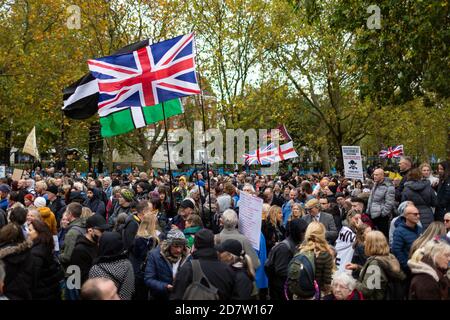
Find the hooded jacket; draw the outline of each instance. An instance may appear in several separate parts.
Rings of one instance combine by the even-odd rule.
[[[393,237],[392,252],[399,262],[403,271],[410,272],[407,264],[409,255],[410,249],[414,241],[420,236],[422,232],[422,227],[416,225],[413,229],[406,225],[406,220],[404,217],[400,217],[395,224],[395,229]]]
[[[150,294],[153,299],[160,300],[169,300],[169,293],[166,287],[169,284],[173,285],[173,277],[172,264],[168,259],[170,247],[166,240],[148,253],[147,263],[144,276],[144,282],[150,290]],[[180,271],[181,266],[186,262],[188,255],[187,247],[182,254],[179,266],[178,267],[178,271]]]
[[[420,180],[418,181],[407,181],[404,186],[404,188],[401,199],[401,202],[406,201],[412,201],[419,211],[420,213],[420,220],[425,231],[430,223],[434,221],[434,214],[432,210],[437,204],[437,197],[435,193],[430,184],[429,180]]]
[[[87,198],[83,205],[87,207],[94,213],[99,214],[105,218],[106,218],[106,213],[105,204],[102,200],[102,198],[101,191],[97,188],[92,188],[93,196],[91,199]]]
[[[444,300],[448,299],[449,280],[442,271],[438,269],[430,259],[425,257],[422,261],[416,262],[409,259],[408,264],[413,275],[410,287],[409,296],[409,300]]]
[[[405,280],[406,276],[401,270],[398,260],[391,254],[387,256],[372,256],[368,258],[366,263],[362,269],[356,287],[356,289],[361,292],[365,299],[370,300],[383,300],[386,295],[386,291],[388,283],[394,281],[401,281]],[[374,283],[374,274],[379,271],[379,282]],[[375,284],[379,284],[379,288],[373,288]]]
[[[60,283],[64,278],[64,272],[60,264],[56,262],[52,250],[50,250],[44,245],[40,243],[35,243],[31,249],[31,255],[33,262],[33,276],[32,299],[35,300],[61,300],[61,292]]]
[[[32,245],[31,241],[26,241],[19,244],[2,244],[0,247],[0,260],[4,260],[6,276],[4,282],[4,295],[11,300],[29,300],[33,297],[31,293],[33,280],[33,262],[30,249]]]
[[[56,218],[53,212],[47,207],[39,207],[38,210],[42,219],[42,221],[48,225],[53,235],[57,235],[57,225]]]
[[[99,248],[99,253],[98,257],[95,261],[94,264],[89,272],[89,278],[103,277],[111,280],[116,284],[119,297],[123,300],[131,300],[132,297],[135,290],[135,281],[133,267],[131,263],[123,252],[123,243],[120,234],[116,232],[104,232],[100,239]]]
[[[441,181],[438,186],[437,193],[437,201],[436,216],[441,222],[443,218],[445,214],[445,213],[450,211],[450,176],[445,180]]]
[[[81,285],[87,280],[89,276],[89,272],[92,266],[94,261],[98,255],[98,247],[97,243],[95,243],[87,239],[85,235],[79,235],[76,241],[76,244],[72,253],[70,261],[70,265],[76,265],[80,267],[81,275]]]

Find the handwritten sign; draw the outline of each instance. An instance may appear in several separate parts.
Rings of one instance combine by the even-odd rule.
[[[260,198],[251,195],[241,191],[239,202],[239,230],[250,242],[255,250],[259,250],[262,219],[262,214],[263,200]]]

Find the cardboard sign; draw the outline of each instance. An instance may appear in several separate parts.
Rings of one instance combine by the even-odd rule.
[[[24,170],[18,169],[14,169],[13,173],[12,178],[14,181],[20,181],[18,180],[22,179],[23,174]]]

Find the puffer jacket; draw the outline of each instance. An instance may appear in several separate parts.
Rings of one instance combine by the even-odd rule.
[[[0,260],[4,260],[6,276],[4,280],[4,295],[11,300],[28,300],[32,299],[32,292],[31,294],[33,279],[33,260],[31,256],[31,251],[32,241],[26,241],[19,244],[2,244],[0,247]]]
[[[368,201],[367,212],[371,219],[374,219],[380,217],[384,217],[388,216],[393,212],[395,204],[395,189],[390,179],[385,178],[381,183],[375,184],[370,194]]]
[[[434,220],[434,216],[432,208],[437,205],[437,198],[435,193],[431,186],[429,180],[420,180],[418,181],[407,181],[404,186],[404,189],[402,195],[401,202],[406,201],[412,201],[419,211],[420,213],[420,220],[422,224],[424,231]]]
[[[40,243],[35,243],[31,250],[31,254],[33,262],[33,276],[32,299],[35,300],[61,300],[61,294],[60,283],[64,278],[64,272],[62,268],[55,259],[52,251],[50,250],[44,245]]]
[[[368,258],[366,263],[362,269],[356,287],[363,295],[366,300],[381,300],[385,299],[388,283],[392,281],[402,281],[406,279],[406,275],[401,270],[398,260],[391,254],[387,256],[372,256]],[[374,278],[379,269],[379,280]],[[375,287],[379,284],[378,288]]]
[[[447,300],[448,298],[449,280],[442,271],[435,267],[433,262],[425,257],[422,261],[416,262],[409,259],[408,264],[413,275],[410,286],[409,297],[410,300]]]
[[[393,237],[392,252],[399,262],[403,271],[410,272],[407,264],[409,255],[410,249],[414,241],[420,236],[422,232],[422,227],[416,225],[413,229],[406,225],[406,221],[404,217],[400,217],[395,224],[395,229]]]
[[[436,220],[442,221],[445,214],[446,213],[450,211],[450,177],[449,177],[445,180],[440,182],[437,189],[437,197],[438,201],[436,211]]]

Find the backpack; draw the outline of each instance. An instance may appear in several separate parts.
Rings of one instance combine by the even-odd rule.
[[[264,264],[264,270],[267,276],[270,277],[274,275],[275,275],[275,265],[274,258],[281,245],[284,245],[288,247],[290,251],[292,256],[294,255],[295,251],[295,245],[294,248],[288,240],[288,239],[286,239],[281,242],[277,243],[271,250]]]
[[[286,282],[286,286],[290,293],[295,295],[301,298],[309,298],[315,295],[317,286],[315,280],[315,256],[313,251],[310,251],[302,253],[297,253],[290,262],[288,266],[288,273]]]
[[[192,267],[193,273],[193,280],[191,284],[187,287],[185,292],[183,296],[183,300],[219,300],[218,289],[212,285],[206,277],[201,268],[200,262],[197,260],[191,260]],[[201,283],[201,279],[205,279],[208,287]]]

